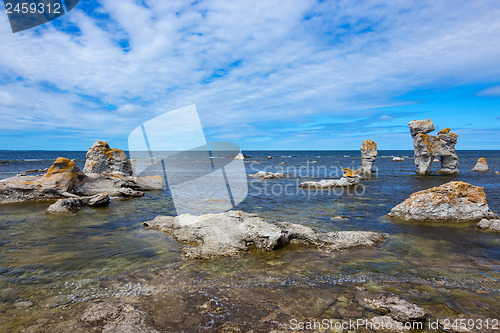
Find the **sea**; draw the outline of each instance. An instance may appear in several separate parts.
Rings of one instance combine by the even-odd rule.
[[[306,320],[370,318],[378,314],[359,305],[356,298],[360,290],[394,293],[423,307],[428,313],[428,321],[461,315],[483,321],[500,320],[500,235],[477,230],[475,223],[404,222],[387,218],[387,213],[414,192],[457,180],[483,187],[491,210],[500,214],[500,176],[493,173],[500,170],[500,151],[458,150],[460,174],[416,176],[412,151],[380,150],[374,165],[375,175],[362,181],[362,187],[357,190],[327,191],[309,191],[298,187],[300,182],[340,177],[344,167],[355,168],[361,166],[360,151],[244,151],[246,174],[252,174],[262,170],[286,173],[286,179],[265,180],[248,178],[248,196],[233,209],[257,214],[270,223],[286,221],[305,225],[320,231],[361,230],[386,233],[388,239],[376,248],[362,248],[334,253],[293,245],[270,252],[253,250],[236,257],[192,261],[183,256],[182,245],[169,235],[146,229],[141,223],[160,215],[176,215],[175,208],[168,190],[146,192],[144,197],[135,199],[113,199],[109,207],[83,209],[76,214],[67,216],[52,216],[45,213],[47,202],[0,205],[0,331],[44,330],[51,331],[86,330],[78,319],[88,304],[112,299],[130,302],[149,314],[153,326],[166,331],[207,332],[221,330],[228,325],[244,331],[261,331],[289,327],[291,319]],[[0,151],[0,179],[50,167],[57,157],[71,158],[83,170],[86,151]],[[471,171],[479,157],[485,157],[491,171],[482,173]],[[200,305],[213,298],[218,306],[216,311],[200,311]],[[406,159],[399,162],[391,161],[396,156]],[[433,163],[433,170],[439,169],[439,163]]]

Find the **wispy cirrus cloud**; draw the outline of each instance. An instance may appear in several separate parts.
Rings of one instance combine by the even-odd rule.
[[[130,0],[102,0],[83,4],[53,23],[18,34],[0,33],[0,89],[3,93],[0,127],[4,132],[40,131],[44,134],[60,130],[86,139],[97,135],[117,138],[123,143],[130,130],[142,122],[162,112],[195,103],[210,137],[217,139],[235,140],[244,147],[259,148],[256,138],[267,136],[282,147],[293,142],[290,138],[307,132],[313,142],[328,133],[335,121],[340,124],[346,118],[355,125],[345,135],[363,135],[364,126],[359,126],[359,121],[374,128],[373,133],[389,133],[388,120],[402,132],[414,113],[401,117],[397,115],[411,101],[396,98],[417,89],[448,89],[487,80],[496,85],[500,79],[500,3],[493,1],[474,3],[463,1],[422,2],[418,1],[392,2],[366,1],[355,4],[349,1],[326,2],[290,1],[285,7],[281,1],[201,1],[191,4],[184,1],[149,1],[142,3]],[[6,16],[0,16],[0,31],[7,30]],[[484,89],[482,95],[492,95],[496,88]],[[431,110],[424,115],[454,111]],[[308,128],[308,121],[316,122]]]

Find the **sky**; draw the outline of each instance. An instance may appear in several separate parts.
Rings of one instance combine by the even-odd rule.
[[[410,120],[431,118],[437,130],[448,127],[459,136],[457,149],[500,149],[500,1],[404,1],[341,1],[283,0],[182,1],[82,0],[74,9],[57,19],[41,26],[13,34],[5,12],[0,12],[0,150],[87,150],[95,140],[107,140],[111,146],[127,150],[128,135],[142,123],[168,111],[195,104],[208,141],[224,141],[238,144],[244,150],[329,150],[358,149],[364,139],[376,140],[379,149],[412,149],[413,145],[407,124]]]

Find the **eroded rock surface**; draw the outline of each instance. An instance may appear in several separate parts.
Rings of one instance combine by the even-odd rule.
[[[262,171],[260,171],[255,174],[250,174],[247,176],[255,178],[259,178],[263,180],[268,179],[278,179],[285,178],[284,174],[282,173],[277,173]]]
[[[375,293],[366,291],[357,295],[357,300],[360,305],[367,308],[378,312],[384,315],[387,315],[400,322],[404,322],[421,321],[425,319],[427,315],[426,311],[420,307],[392,294],[382,293]]]
[[[359,173],[368,175],[372,173],[373,164],[375,161],[378,153],[377,148],[377,144],[372,140],[364,140],[360,148],[361,154],[362,166],[356,171]]]
[[[68,198],[66,199],[60,199],[58,200],[53,204],[48,207],[46,211],[50,214],[67,214],[74,213],[81,209],[84,205],[82,200],[77,198]]]
[[[484,188],[475,186],[465,182],[457,181],[453,181],[442,185],[414,193],[406,200],[392,209],[388,215],[406,220],[439,220],[474,221],[478,221],[484,218],[495,218],[498,216],[489,209],[484,191]]]
[[[171,216],[159,216],[152,220],[143,223],[146,227],[167,232],[180,242],[197,245],[198,246],[187,246],[183,249],[186,256],[190,258],[205,259],[222,256],[232,256],[248,250],[250,246],[263,250],[270,251],[281,245],[292,243],[299,243],[319,248],[327,251],[345,249],[360,246],[373,246],[383,241],[385,236],[376,232],[347,231],[322,233],[301,225],[290,223],[282,223],[278,225],[267,223],[256,215],[237,211],[230,211],[225,213],[197,216],[186,214],[177,217]]]
[[[487,219],[483,219],[478,223],[477,227],[486,231],[496,232],[500,232],[500,219],[494,219],[489,220]]]
[[[480,172],[485,172],[489,171],[488,165],[486,160],[484,157],[480,157],[477,162],[473,169],[471,169],[471,171]]]
[[[318,188],[322,189],[336,187],[344,187],[355,186],[360,183],[360,178],[359,174],[351,169],[346,168],[343,169],[344,175],[339,179],[331,179],[316,181],[312,181],[304,182],[300,183],[299,187],[304,188]]]
[[[102,174],[106,172],[109,173],[117,173],[126,176],[132,176],[133,172],[132,165],[130,161],[123,150],[110,148],[107,142],[103,141],[97,141],[88,149],[86,156],[86,163],[83,172],[86,174]]]
[[[458,173],[457,167],[458,163],[458,156],[456,153],[455,146],[457,142],[458,135],[451,133],[449,127],[442,130],[435,136],[426,134],[435,130],[433,123],[428,119],[425,120],[413,120],[408,124],[413,138],[414,148],[414,161],[417,168],[415,173],[423,175],[429,174],[433,160],[437,157],[441,157],[441,169],[436,172],[443,174],[454,174]]]

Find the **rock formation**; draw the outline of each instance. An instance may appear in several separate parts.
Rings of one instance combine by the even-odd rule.
[[[404,161],[406,160],[402,157],[394,157],[393,156],[392,161]]]
[[[375,293],[366,291],[361,293],[356,296],[358,303],[364,307],[378,312],[382,314],[386,314],[395,320],[402,322],[422,321],[426,318],[427,314],[425,310],[420,307],[405,300],[393,294],[385,293]]]
[[[477,227],[486,231],[496,232],[500,232],[500,219],[490,220],[486,219],[482,219],[478,224]]]
[[[239,153],[233,158],[236,160],[245,160],[245,155],[240,152],[241,153]]]
[[[425,120],[413,120],[408,124],[413,138],[414,148],[414,161],[417,168],[415,173],[423,175],[429,174],[432,162],[437,157],[441,157],[441,169],[436,172],[443,174],[457,174],[458,156],[456,153],[455,146],[457,142],[458,135],[451,133],[449,128],[441,130],[436,136],[426,134],[435,130],[433,123],[428,119]]]
[[[358,173],[368,175],[372,173],[373,164],[375,160],[378,153],[377,148],[377,144],[372,140],[364,140],[360,148],[361,150],[361,155],[362,165],[357,171]]]
[[[356,172],[348,168],[341,170],[344,172],[343,176],[339,179],[330,179],[326,180],[314,181],[302,182],[298,187],[305,188],[323,188],[342,187],[346,187],[358,185],[361,177]]]
[[[75,195],[69,198],[63,199],[58,200],[47,208],[46,212],[50,214],[69,214],[77,212],[85,206],[95,207],[104,206],[108,205],[110,201],[110,196],[106,193],[102,193],[94,196],[88,197],[79,197]]]
[[[463,221],[478,221],[484,218],[494,218],[498,217],[489,209],[483,187],[477,187],[465,182],[457,181],[453,181],[442,185],[414,193],[406,200],[392,209],[388,215],[406,220],[423,220],[444,221],[448,220]]]
[[[180,242],[199,245],[194,247],[186,246],[183,250],[186,257],[198,259],[206,259],[221,256],[232,256],[248,250],[250,246],[267,251],[271,251],[279,246],[291,243],[298,243],[316,247],[327,251],[338,250],[361,246],[373,246],[381,242],[385,239],[384,235],[375,232],[349,231],[322,233],[301,225],[286,222],[276,225],[265,222],[256,215],[237,211],[230,211],[225,213],[197,216],[186,214],[178,216],[159,216],[152,220],[143,223],[145,227],[167,232]]]
[[[278,179],[285,178],[284,174],[282,173],[276,173],[270,172],[260,171],[255,174],[250,174],[247,176],[255,178],[259,178],[263,180],[268,179]]]
[[[126,176],[132,176],[133,172],[131,163],[123,150],[110,148],[107,142],[103,141],[96,141],[89,149],[86,155],[86,163],[83,172],[86,174],[96,174],[111,173],[120,174]]]
[[[485,172],[489,171],[489,170],[486,159],[484,157],[480,157],[477,162],[475,166],[471,171],[480,172]]]

